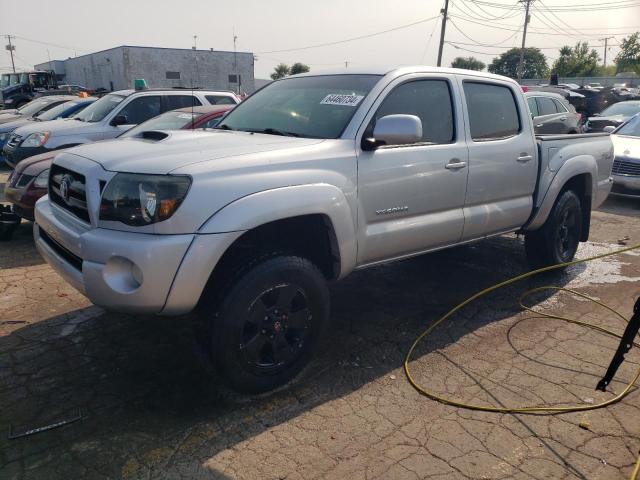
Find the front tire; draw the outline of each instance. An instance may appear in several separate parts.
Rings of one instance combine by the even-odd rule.
[[[305,258],[283,255],[265,259],[250,267],[235,280],[227,291],[215,315],[211,319],[211,354],[217,368],[232,389],[245,393],[258,393],[272,390],[287,383],[297,375],[311,359],[329,317],[329,294],[325,279],[317,267]]]
[[[579,198],[572,190],[565,190],[557,199],[547,220],[539,230],[525,234],[525,247],[527,258],[531,266],[535,269],[568,262],[574,259],[582,233],[582,206]]]

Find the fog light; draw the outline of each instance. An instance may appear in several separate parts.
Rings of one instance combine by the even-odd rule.
[[[113,256],[107,262],[103,270],[103,277],[108,286],[115,291],[119,293],[128,294],[133,292],[138,289],[143,282],[143,275],[141,269],[133,262],[123,257],[117,256]]]

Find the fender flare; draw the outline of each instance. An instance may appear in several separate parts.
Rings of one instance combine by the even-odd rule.
[[[357,245],[356,226],[350,205],[343,191],[336,186],[323,183],[282,187],[256,192],[240,198],[226,205],[214,213],[198,230],[198,234],[208,234],[243,231],[247,231],[265,224],[279,220],[306,215],[320,214],[328,218],[334,233],[340,258],[340,273],[338,278],[342,278],[355,268],[357,256]]]
[[[593,192],[597,191],[597,163],[593,156],[587,155],[579,155],[568,160],[560,167],[554,176],[543,196],[542,201],[530,220],[523,229],[525,231],[531,231],[539,229],[545,223],[558,196],[567,183],[573,178],[577,176],[586,174],[590,176],[591,180],[590,185],[585,185],[585,191],[588,198],[592,198]]]

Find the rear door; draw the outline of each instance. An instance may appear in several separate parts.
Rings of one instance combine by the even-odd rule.
[[[511,82],[473,77],[459,79],[467,111],[465,122],[469,152],[469,174],[464,212],[465,219],[463,240],[470,240],[492,234],[514,230],[523,225],[531,214],[533,193],[535,188],[537,175],[537,154],[534,150],[536,146],[529,125],[529,114],[523,96]]]
[[[391,82],[370,111],[358,134],[358,263],[361,265],[423,251],[459,242],[464,224],[463,210],[467,179],[467,147],[465,142],[462,108],[454,75],[428,76],[416,74],[401,77]],[[376,119],[393,114],[415,115],[421,119],[423,131],[422,143],[383,146],[373,151],[365,151],[360,148],[362,137],[371,137]]]

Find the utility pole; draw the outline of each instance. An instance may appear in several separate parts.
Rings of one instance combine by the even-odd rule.
[[[5,49],[9,51],[11,57],[12,69],[14,74],[16,72],[15,67],[14,59],[14,55],[13,53],[16,47],[12,45],[11,40],[12,36],[10,35],[6,35],[6,37],[8,41],[8,45],[6,45]]]
[[[448,11],[449,0],[445,0],[445,4],[443,9],[441,9],[441,13],[443,16],[440,38],[437,61],[437,67],[441,66],[442,56],[445,36]]]
[[[608,66],[607,65],[607,59],[608,41],[609,39],[613,39],[616,37],[606,37],[598,40],[604,41],[604,67]]]
[[[522,43],[521,48],[520,57],[517,69],[517,76],[518,80],[521,80],[523,75],[524,59],[524,52],[526,40],[527,28],[530,21],[529,11],[530,5],[534,0],[520,0],[520,2],[525,3],[525,17],[523,31]]]

